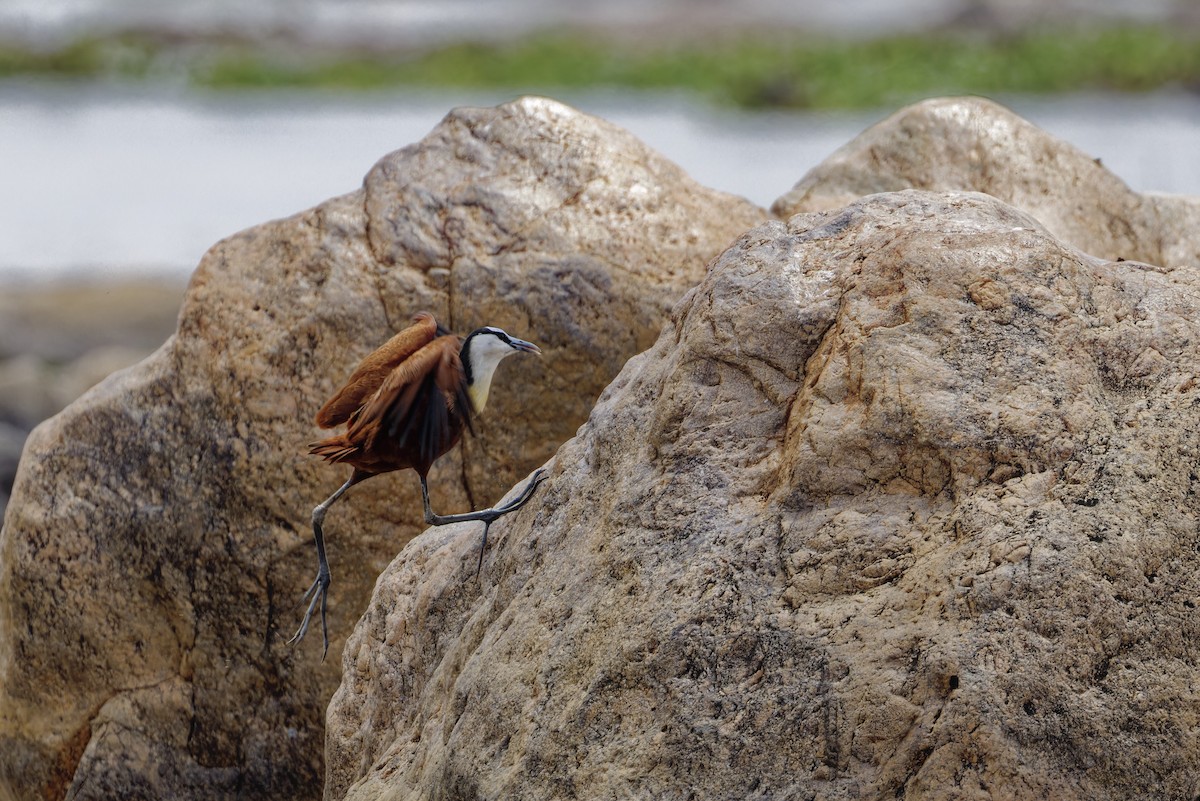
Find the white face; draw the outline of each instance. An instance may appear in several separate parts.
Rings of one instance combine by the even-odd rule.
[[[481,411],[486,403],[491,381],[497,366],[503,358],[517,352],[541,353],[536,345],[510,336],[500,329],[492,327],[486,327],[474,333],[471,338],[468,352],[472,382],[468,389],[476,410]]]
[[[503,330],[492,327],[485,327],[482,331],[489,332],[479,334],[473,339],[471,347],[471,355],[478,364],[497,364],[503,357],[519,352],[517,348],[510,343],[511,339]]]

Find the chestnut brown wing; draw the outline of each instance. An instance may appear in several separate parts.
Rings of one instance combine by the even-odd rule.
[[[433,315],[427,312],[421,312],[414,316],[414,324],[395,335],[363,360],[341,389],[317,413],[316,424],[322,428],[331,428],[346,422],[376,393],[392,371],[419,350],[433,341],[437,335],[438,327]]]
[[[419,350],[392,370],[375,394],[351,423],[346,437],[367,452],[391,451],[403,456],[407,463],[424,473],[434,461],[453,446],[461,436],[464,427],[469,427],[470,402],[466,393],[466,381],[459,355],[461,344],[457,336],[449,335],[439,337]]]

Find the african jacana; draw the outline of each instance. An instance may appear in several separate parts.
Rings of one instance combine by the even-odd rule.
[[[347,431],[312,444],[309,452],[330,462],[347,464],[355,468],[350,478],[311,513],[318,558],[318,575],[303,599],[309,602],[303,621],[290,643],[298,643],[306,634],[314,610],[320,601],[325,653],[328,648],[326,609],[330,573],[324,546],[322,524],[327,510],[352,486],[380,473],[413,468],[420,478],[426,523],[434,526],[467,521],[483,521],[484,527],[478,571],[486,548],[488,527],[495,519],[526,504],[543,476],[539,468],[518,497],[499,507],[453,515],[436,515],[431,508],[426,477],[434,462],[458,443],[465,429],[472,430],[471,415],[483,411],[496,367],[504,357],[519,352],[541,353],[539,347],[492,327],[479,328],[462,340],[439,325],[428,311],[415,315],[413,325],[394,336],[361,362],[344,386],[320,409],[315,422],[324,429],[347,423]]]

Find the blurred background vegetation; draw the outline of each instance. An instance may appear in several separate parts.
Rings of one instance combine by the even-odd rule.
[[[880,33],[868,37],[819,35],[806,29],[705,31],[694,38],[651,38],[632,32],[575,29],[535,30],[507,41],[461,41],[393,46],[374,37],[358,42],[308,42],[277,32],[252,39],[228,30],[220,33],[132,29],[83,34],[50,42],[0,41],[0,78],[36,77],[75,80],[155,82],[209,89],[317,89],[355,92],[394,89],[506,89],[550,94],[577,89],[684,90],[709,101],[738,108],[841,109],[899,105],[927,96],[958,94],[1036,94],[1091,91],[1141,92],[1166,88],[1200,91],[1200,31],[1192,24],[1114,22],[1085,16],[1073,24],[1057,20],[1015,29],[958,23],[923,32]]]

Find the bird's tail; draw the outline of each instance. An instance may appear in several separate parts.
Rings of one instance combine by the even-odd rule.
[[[329,462],[342,462],[352,457],[358,452],[359,448],[347,441],[344,435],[339,435],[309,444],[309,454],[317,455]]]

